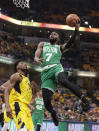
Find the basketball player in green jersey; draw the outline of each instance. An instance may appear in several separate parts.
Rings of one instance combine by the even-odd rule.
[[[81,99],[85,107],[87,107],[87,110],[88,112],[93,109],[90,106],[88,101],[82,93],[77,85],[75,85],[68,80],[64,72],[64,70],[60,62],[61,57],[61,53],[66,49],[68,49],[75,40],[75,38],[79,29],[80,25],[79,23],[75,25],[75,30],[72,36],[68,42],[62,45],[60,45],[60,41],[59,34],[55,32],[52,32],[49,37],[49,41],[51,42],[40,42],[36,51],[34,60],[38,65],[42,66],[43,71],[42,72],[41,76],[42,84],[42,93],[45,107],[51,114],[54,123],[57,127],[59,125],[59,121],[55,111],[54,111],[52,106],[51,103],[51,99],[54,92],[55,91],[56,83],[58,83],[65,87],[69,89],[77,96]]]
[[[37,126],[36,130],[37,129],[36,131],[40,131],[41,126],[43,122],[44,116],[44,104],[42,95],[42,91],[41,90],[37,92],[37,96],[35,98],[33,103],[32,101],[33,105],[34,111],[33,110],[32,119],[33,123],[36,128]]]

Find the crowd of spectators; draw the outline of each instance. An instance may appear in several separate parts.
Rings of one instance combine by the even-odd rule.
[[[11,58],[18,59],[22,58],[23,59],[30,58],[28,59],[33,59],[35,47],[35,44],[30,44],[28,45],[23,42],[22,41],[22,40],[14,36],[8,35],[4,34],[6,35],[2,34],[0,34],[0,55],[6,56]]]
[[[63,89],[60,89],[56,91],[54,95],[52,100],[52,104],[54,108],[58,114],[59,119],[63,121],[65,120],[65,121],[84,122],[99,122],[99,105],[94,104],[95,107],[96,105],[96,109],[95,112],[94,112],[90,114],[87,113],[82,111],[82,109],[79,103],[80,103],[80,100],[74,95],[67,90],[65,89],[61,90]],[[2,105],[4,104],[3,99],[3,95],[0,95],[0,113],[2,116],[3,111],[2,113]],[[51,120],[52,118],[51,119],[51,115],[46,109],[45,111],[45,115],[44,119]],[[95,93],[99,101],[99,89],[98,92]],[[90,102],[91,104],[91,100],[89,97],[88,99]]]
[[[73,122],[78,121],[85,122],[83,121],[95,122],[99,122],[99,116],[98,118],[99,112],[99,105],[94,104],[96,107],[96,109],[94,113],[90,114],[83,112],[81,107],[79,103],[80,103],[80,101],[76,96],[65,90],[66,91],[62,90],[57,90],[57,91],[54,95],[53,97],[52,104],[54,108],[58,113],[58,115],[60,119],[60,120],[75,121]],[[46,110],[45,115],[45,119],[51,119],[51,116],[50,115]],[[96,96],[97,94],[98,101],[99,99],[99,95],[97,92]],[[88,98],[90,102],[91,104],[91,99],[89,98]]]

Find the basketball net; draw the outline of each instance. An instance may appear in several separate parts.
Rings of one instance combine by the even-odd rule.
[[[29,1],[31,0],[13,0],[14,5],[16,5],[16,7],[19,7],[23,9],[26,7],[27,8],[29,8]]]

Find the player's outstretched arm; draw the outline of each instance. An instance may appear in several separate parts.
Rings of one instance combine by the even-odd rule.
[[[35,56],[34,61],[40,66],[41,66],[43,61],[44,61],[44,58],[40,58],[44,44],[44,42],[40,42],[35,53]]]
[[[11,116],[11,109],[9,103],[9,95],[12,89],[12,87],[13,89],[17,81],[21,81],[22,79],[22,77],[18,74],[16,73],[14,74],[10,77],[9,82],[6,88],[5,89],[4,95],[6,107],[7,115],[10,116]]]
[[[65,49],[70,47],[72,43],[74,43],[76,37],[80,27],[80,26],[79,22],[77,25],[76,23],[75,30],[76,31],[74,31],[72,36],[67,43],[66,43],[62,45],[61,46],[61,51],[64,51]]]

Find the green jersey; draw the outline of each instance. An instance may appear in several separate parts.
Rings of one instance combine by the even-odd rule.
[[[43,98],[36,97],[34,103],[34,113],[44,113],[44,105]]]
[[[42,64],[42,67],[49,65],[56,64],[60,64],[61,55],[60,46],[61,45],[53,45],[47,42],[45,42],[43,48],[42,55],[41,53],[41,58],[44,58],[44,60]]]

